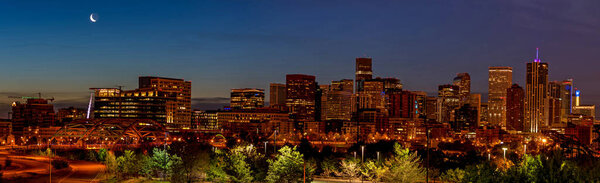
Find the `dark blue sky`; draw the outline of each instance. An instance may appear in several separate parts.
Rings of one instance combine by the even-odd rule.
[[[215,1],[26,1],[0,1],[0,103],[0,113],[8,109],[8,95],[34,95],[37,91],[55,97],[59,106],[73,105],[80,106],[87,102],[90,87],[112,87],[123,84],[127,90],[137,87],[137,75],[153,75],[183,78],[192,82],[196,107],[206,108],[205,103],[219,103],[225,101],[221,97],[228,97],[230,88],[249,87],[268,88],[269,82],[284,82],[286,73],[303,73],[315,75],[320,83],[353,77],[355,57],[366,56],[372,57],[375,76],[400,78],[406,89],[427,91],[434,95],[438,85],[449,83],[457,72],[471,73],[473,92],[487,93],[487,66],[510,66],[514,68],[514,81],[522,86],[525,75],[524,66],[534,58],[536,46],[541,48],[541,60],[549,63],[551,80],[575,79],[575,86],[582,90],[583,103],[600,105],[599,67],[600,49],[600,1],[544,1],[516,0],[488,1],[267,1],[252,0],[225,1]],[[96,12],[99,16],[97,23],[91,23],[88,16]]]

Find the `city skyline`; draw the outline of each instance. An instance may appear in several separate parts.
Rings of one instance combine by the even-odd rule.
[[[513,68],[513,82],[524,86],[526,64],[535,58],[535,48],[540,47],[540,58],[549,64],[549,81],[561,81],[572,77],[574,86],[580,89],[583,104],[600,104],[600,87],[594,85],[598,63],[589,61],[600,56],[595,50],[598,46],[593,42],[600,37],[593,29],[598,20],[591,9],[595,2],[541,4],[516,2],[465,2],[452,4],[448,9],[444,3],[419,3],[395,2],[368,4],[353,2],[341,5],[325,4],[309,8],[311,3],[269,3],[269,7],[259,2],[236,4],[226,10],[233,12],[225,17],[210,8],[231,5],[225,2],[186,3],[165,5],[158,2],[149,2],[141,7],[128,2],[114,10],[115,3],[98,4],[74,3],[69,5],[19,2],[0,8],[4,22],[12,26],[2,29],[0,59],[12,63],[0,70],[0,83],[4,84],[0,91],[0,117],[6,117],[11,100],[7,96],[34,96],[40,91],[44,97],[54,97],[57,108],[70,106],[85,107],[89,99],[89,87],[113,87],[124,84],[125,89],[136,89],[137,76],[148,75],[182,78],[192,81],[193,108],[214,108],[229,101],[229,91],[233,88],[261,88],[267,90],[269,83],[284,83],[286,74],[298,73],[316,76],[317,83],[322,84],[337,80],[354,78],[354,58],[366,56],[373,58],[373,77],[395,77],[401,79],[405,89],[425,92],[435,96],[437,85],[448,84],[457,73],[468,72],[472,79],[472,92],[487,95],[487,67],[492,66],[508,66]],[[90,13],[98,13],[98,22],[91,23],[88,18]],[[481,14],[481,18],[469,17],[469,13]],[[372,28],[380,29],[376,35],[369,32]],[[511,15],[506,17],[497,14]]]

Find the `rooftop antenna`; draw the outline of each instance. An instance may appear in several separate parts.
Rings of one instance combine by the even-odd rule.
[[[539,55],[539,48],[536,48],[536,59],[533,61],[537,62],[540,62]]]

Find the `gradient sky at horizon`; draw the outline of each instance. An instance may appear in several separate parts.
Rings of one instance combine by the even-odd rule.
[[[127,89],[137,88],[137,76],[150,75],[180,78],[192,81],[194,106],[198,108],[210,108],[226,102],[231,88],[255,87],[267,89],[270,82],[285,82],[285,74],[300,73],[315,75],[320,84],[345,78],[354,79],[354,58],[365,56],[372,57],[375,76],[400,78],[407,90],[421,90],[436,96],[437,85],[450,83],[457,73],[467,72],[471,75],[473,92],[487,94],[487,67],[492,66],[513,66],[513,82],[524,85],[526,63],[535,59],[535,48],[539,46],[541,61],[549,63],[550,80],[574,79],[575,86],[581,90],[583,103],[600,105],[599,67],[600,49],[600,2],[591,0],[580,1],[536,0],[476,1],[363,1],[343,0],[321,1],[253,1],[243,0],[215,1],[0,1],[0,73],[0,117],[6,116],[11,100],[6,96],[31,95],[41,91],[45,97],[55,97],[57,107],[73,106],[84,107],[89,97],[89,88],[122,85]],[[90,23],[89,16],[92,12],[99,15],[97,23]]]

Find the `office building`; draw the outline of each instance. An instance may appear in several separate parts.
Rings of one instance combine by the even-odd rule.
[[[489,124],[495,126],[505,127],[506,121],[506,95],[507,89],[511,87],[512,83],[512,67],[489,67],[488,90],[488,120]]]
[[[595,119],[595,113],[596,113],[595,109],[595,105],[578,105],[573,107],[573,114],[578,114],[586,116],[589,116]]]
[[[86,109],[77,108],[73,107],[69,107],[67,108],[62,108],[58,110],[56,120],[62,124],[64,124],[73,121],[73,120],[86,119],[87,111]]]
[[[514,84],[507,90],[507,124],[506,129],[508,130],[523,131],[524,119],[524,92],[523,88],[516,84]]]
[[[560,98],[561,102],[561,111],[560,109],[561,121],[562,123],[566,123],[567,121],[568,116],[573,112],[571,112],[573,105],[573,101],[572,99],[574,94],[573,91],[573,81],[572,79],[568,79],[561,82],[561,88]]]
[[[170,128],[189,129],[191,124],[191,81],[186,81],[182,79],[160,77],[150,76],[140,76],[139,79],[139,89],[154,89],[159,91],[164,92],[168,95],[174,95],[176,100],[169,102],[168,108],[167,119],[167,127]]]
[[[277,106],[285,106],[286,104],[286,93],[287,93],[285,84],[275,83],[270,83],[270,93],[269,100],[270,98],[269,105],[270,106],[272,107]]]
[[[450,122],[455,120],[455,110],[459,108],[460,106],[459,93],[458,86],[454,85],[446,84],[444,85],[439,85],[438,88],[438,106],[439,104],[438,121],[441,122]]]
[[[548,78],[548,63],[542,63],[537,54],[536,58],[532,63],[527,63],[527,67],[525,97],[525,114],[525,124],[526,131],[531,132],[538,133],[544,127],[548,126],[548,109],[549,105]]]
[[[561,123],[561,108],[562,110],[561,103],[561,83],[556,81],[551,81],[553,82],[549,82],[548,87],[548,118],[548,124],[551,126],[555,126]]]
[[[26,103],[14,102],[12,105],[12,130],[15,136],[21,136],[28,128],[47,127],[52,125],[55,121],[56,116],[53,104],[49,104],[47,99],[35,98],[30,98],[26,100]]]
[[[221,129],[218,123],[218,112],[220,111],[208,110],[210,111],[206,111],[194,110],[192,114],[192,127],[193,129],[204,130],[209,130],[216,131]]]
[[[299,74],[287,74],[286,77],[286,87],[287,91],[286,96],[286,105],[289,111],[290,120],[296,123],[295,124],[297,129],[303,128],[304,126],[303,122],[315,121],[315,102],[316,92],[317,88],[315,80],[315,76]]]
[[[326,101],[327,99],[326,106],[325,118],[322,120],[333,120],[350,121],[352,116],[352,96],[353,98],[352,89],[353,85],[352,80],[342,80],[340,81],[332,81],[330,89],[326,95]]]
[[[467,73],[459,73],[454,79],[453,81],[453,85],[459,86],[458,87],[459,98],[461,102],[465,102],[468,98],[470,95],[471,82],[470,75]]]
[[[180,79],[146,76],[139,77],[139,88],[132,90],[122,90],[118,88],[91,88],[94,92],[94,118],[119,118],[142,119],[151,119],[163,124],[169,129],[189,129],[191,126],[191,82]]]
[[[356,69],[355,76],[356,88],[356,92],[361,91],[362,91],[362,87],[363,81],[372,79],[373,72],[372,69],[372,59],[370,58],[356,58]]]
[[[251,88],[244,88],[242,89],[231,89],[230,102],[230,107],[233,109],[239,109],[250,110],[264,107],[264,91],[263,89]]]

